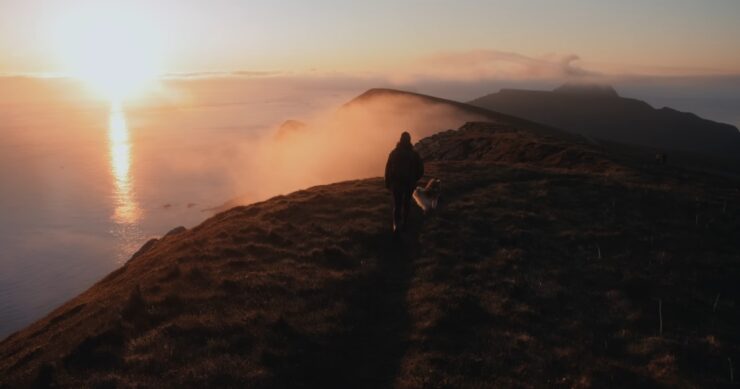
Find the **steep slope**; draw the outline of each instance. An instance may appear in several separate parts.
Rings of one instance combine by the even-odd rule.
[[[459,130],[438,134],[416,145],[426,160],[428,177],[439,177],[443,183],[442,207],[426,217],[414,212],[412,225],[399,242],[391,239],[389,197],[379,178],[316,187],[220,213],[192,230],[177,229],[159,240],[150,242],[125,265],[76,298],[25,329],[0,342],[0,387],[35,383],[40,386],[353,387],[495,387],[716,386],[729,383],[729,366],[740,360],[739,275],[737,233],[740,229],[740,198],[738,182],[663,168],[637,169],[591,147],[494,123],[470,123]]]
[[[497,114],[490,111],[490,110],[447,99],[411,92],[400,90],[384,88],[375,88],[368,90],[345,104],[342,108],[347,109],[355,106],[369,103],[387,98],[405,97],[411,99],[416,99],[429,104],[434,104],[447,105],[457,109],[462,112],[477,115],[484,117],[494,118]],[[398,111],[402,111],[407,107],[401,106],[394,106]],[[498,117],[507,118],[509,115],[498,115]],[[516,121],[521,119],[514,118]]]
[[[681,112],[668,108],[655,109],[643,101],[620,97],[612,87],[585,86],[571,85],[567,84],[552,91],[505,90],[470,101],[472,105],[520,117],[595,138],[623,143],[652,147],[667,150],[678,150],[696,152],[716,157],[740,158],[740,132],[733,126],[704,119],[690,113]]]
[[[339,120],[346,115],[352,115],[353,111],[360,110],[366,112],[369,117],[386,117],[396,121],[403,117],[427,118],[432,120],[421,120],[408,128],[418,138],[429,136],[437,132],[442,128],[456,128],[466,122],[475,121],[485,121],[491,123],[496,123],[540,135],[558,137],[573,141],[581,141],[583,138],[550,126],[473,105],[427,95],[392,89],[376,88],[367,91],[342,106],[336,115]],[[387,123],[388,127],[395,129],[393,123]],[[456,126],[450,127],[449,122],[456,122]]]

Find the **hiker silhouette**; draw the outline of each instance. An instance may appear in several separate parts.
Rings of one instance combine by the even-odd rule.
[[[405,227],[408,217],[411,205],[412,195],[418,180],[424,175],[424,167],[420,155],[414,150],[409,132],[403,132],[395,148],[390,152],[386,166],[385,173],[385,185],[393,194],[393,228],[394,232],[401,230]]]

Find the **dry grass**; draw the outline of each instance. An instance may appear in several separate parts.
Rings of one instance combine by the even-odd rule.
[[[696,176],[671,168],[639,169],[581,145],[520,131],[502,131],[500,125],[475,124],[456,132],[444,133],[420,144],[429,174],[443,181],[442,208],[425,217],[415,212],[413,225],[400,242],[390,234],[390,199],[380,179],[346,182],[313,188],[222,213],[189,231],[176,231],[151,244],[123,267],[42,320],[0,342],[0,386],[129,387],[543,387],[721,386],[729,383],[728,360],[739,361],[740,293],[737,233],[740,218],[738,181]],[[659,334],[658,300],[662,301],[663,333]]]

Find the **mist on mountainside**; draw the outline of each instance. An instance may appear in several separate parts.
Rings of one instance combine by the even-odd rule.
[[[285,124],[294,128],[282,132],[279,126],[257,139],[245,141],[241,146],[241,168],[235,170],[234,181],[241,192],[246,194],[243,200],[249,202],[294,190],[324,183],[382,175],[387,156],[395,145],[403,131],[409,131],[414,142],[439,131],[457,127],[468,121],[480,120],[482,116],[445,104],[427,102],[412,95],[393,95],[375,96],[369,99],[357,99],[335,111],[319,113],[301,122],[291,121]]]

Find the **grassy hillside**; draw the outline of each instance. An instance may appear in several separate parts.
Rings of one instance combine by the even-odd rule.
[[[190,230],[179,229],[145,246],[132,260],[75,299],[0,343],[0,386],[39,385],[121,387],[137,386],[254,387],[543,387],[721,386],[729,384],[730,368],[740,361],[739,259],[740,203],[739,182],[662,167],[641,167],[576,142],[501,123],[475,123],[425,139],[417,146],[427,162],[427,177],[439,177],[444,185],[440,209],[426,216],[414,211],[412,226],[398,241],[390,233],[390,198],[379,178],[320,186],[221,213]]]

